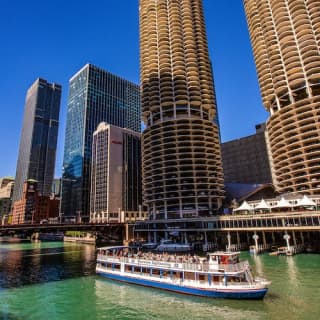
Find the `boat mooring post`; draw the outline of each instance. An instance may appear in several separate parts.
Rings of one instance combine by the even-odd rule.
[[[285,240],[287,245],[287,249],[290,250],[290,235],[286,232],[284,236],[283,237],[284,241]]]
[[[255,242],[256,253],[258,253],[258,241],[259,237],[255,231],[253,237],[253,238]]]

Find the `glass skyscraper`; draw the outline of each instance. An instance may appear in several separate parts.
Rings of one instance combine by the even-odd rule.
[[[51,195],[51,188],[54,174],[58,131],[61,94],[61,86],[55,83],[51,84],[44,79],[39,78],[33,84],[27,92],[22,131],[21,135],[15,182],[13,197],[13,202],[21,199],[23,190],[23,185],[26,180],[31,179],[37,180],[38,184],[38,190],[39,194],[47,196]]]
[[[112,125],[130,129],[137,132],[141,132],[140,115],[140,91],[139,86],[93,65],[87,64],[70,79],[65,144],[63,167],[62,186],[62,196],[60,212],[61,216],[70,218],[78,218],[89,219],[90,188],[91,154],[93,133],[101,122],[105,122]]]

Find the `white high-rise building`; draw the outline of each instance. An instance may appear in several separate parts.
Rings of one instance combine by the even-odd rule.
[[[134,214],[138,214],[142,204],[141,183],[141,134],[131,130],[118,127],[102,122],[93,134],[91,177],[90,212],[90,222],[123,222],[126,217]]]

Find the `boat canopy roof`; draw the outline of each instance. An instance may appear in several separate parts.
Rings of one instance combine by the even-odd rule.
[[[130,248],[129,246],[110,246],[106,247],[101,247],[97,249],[99,250],[117,250],[121,249]]]
[[[236,251],[238,252],[230,252],[216,251],[218,252],[208,253],[209,256],[235,256],[240,255],[240,252]]]

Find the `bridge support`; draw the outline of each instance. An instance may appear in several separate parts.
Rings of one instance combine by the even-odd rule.
[[[275,244],[275,237],[274,232],[271,233],[272,239],[272,244]]]
[[[304,246],[305,242],[304,241],[304,237],[303,232],[300,232],[300,236],[302,245]]]
[[[246,232],[247,243],[250,244],[251,241],[249,232]]]
[[[184,232],[184,243],[187,244],[188,244],[188,241],[187,232]]]
[[[259,253],[259,249],[258,242],[259,237],[255,231],[253,237],[253,238],[255,242],[255,254],[258,254]]]
[[[293,243],[295,247],[297,246],[296,235],[295,236],[295,231],[292,231],[292,233]]]
[[[204,243],[207,248],[208,241],[207,237],[207,233],[205,230],[204,235]]]
[[[265,251],[267,247],[266,236],[264,231],[262,231],[262,237],[264,248]]]
[[[130,229],[130,225],[127,223],[125,223],[125,239],[123,241],[125,245],[128,245],[130,240],[134,237],[133,232],[133,228],[132,224]]]
[[[312,242],[311,241],[311,239],[310,232],[307,232],[307,235],[308,243]]]
[[[129,242],[129,228],[128,224],[125,224],[125,241],[127,245]]]
[[[231,249],[231,235],[229,231],[227,234],[228,247],[227,245],[227,251],[230,251]]]

